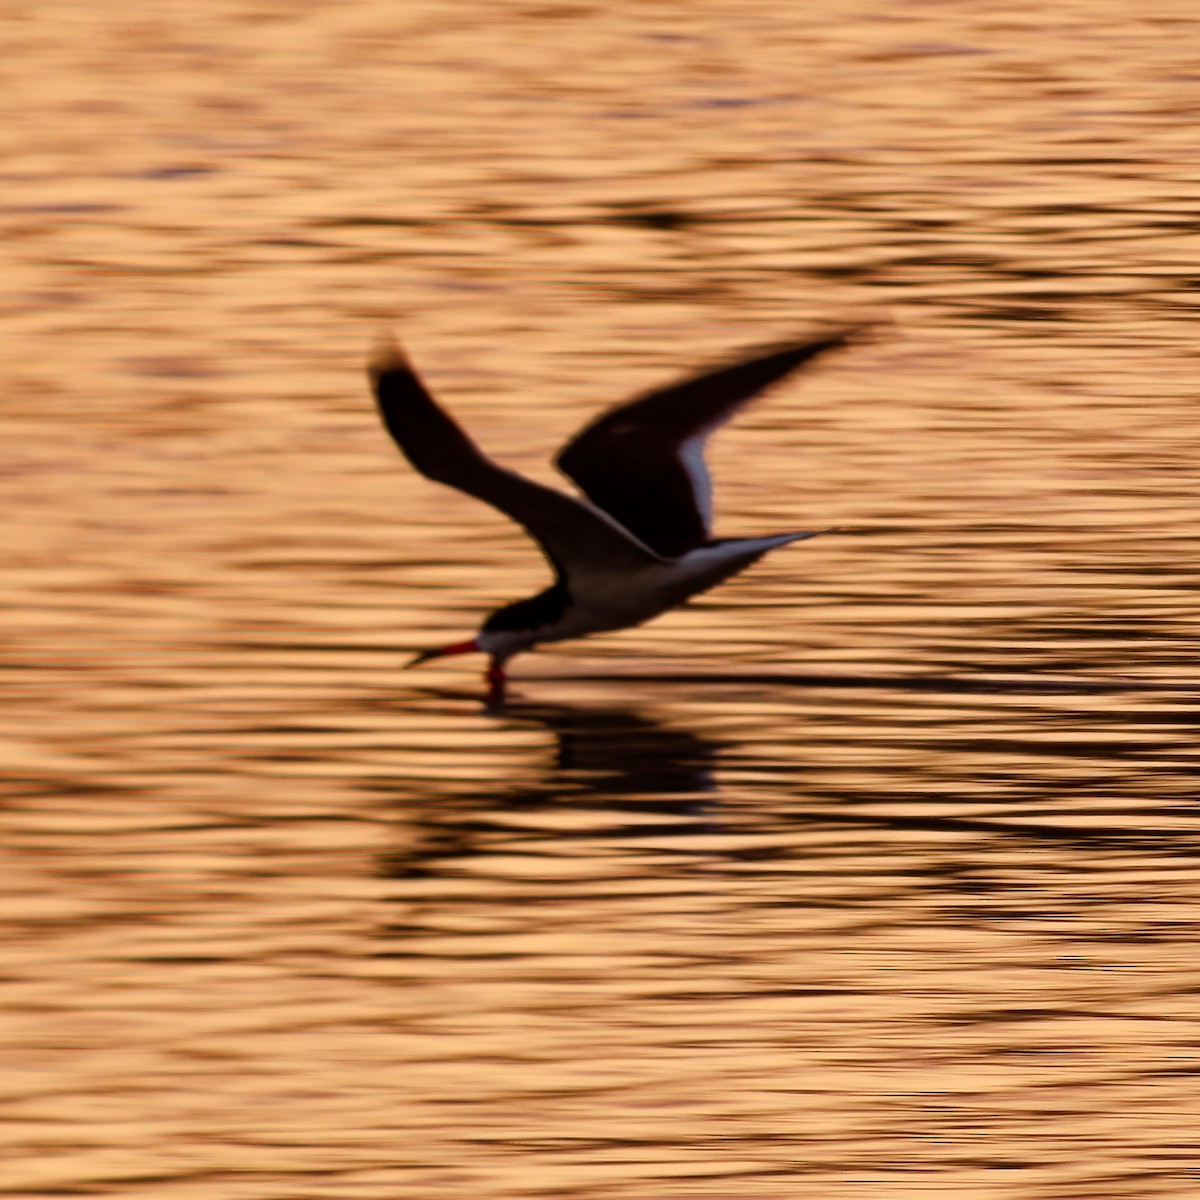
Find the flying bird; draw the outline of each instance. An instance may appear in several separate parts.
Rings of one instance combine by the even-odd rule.
[[[554,582],[542,592],[495,610],[470,639],[419,653],[408,667],[439,657],[478,651],[490,656],[485,676],[490,706],[503,704],[508,660],[535,646],[641,624],[742,571],[774,548],[816,536],[820,531],[785,532],[755,537],[712,538],[712,486],[703,455],[708,436],[754,397],[824,352],[845,346],[862,330],[856,326],[765,349],[642,395],[599,416],[566,444],[555,463],[587,499],[575,497],[502,468],[487,457],[429,392],[398,345],[389,342],[370,364],[370,375],[383,424],[409,462],[421,475],[486,502],[522,526],[539,546],[554,573]]]

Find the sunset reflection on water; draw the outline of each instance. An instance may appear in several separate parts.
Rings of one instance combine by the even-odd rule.
[[[349,3],[300,10],[268,0],[193,0],[140,15],[63,3],[3,10],[10,107],[4,174],[3,604],[9,613],[1,913],[7,947],[0,1045],[5,1195],[402,1198],[967,1197],[976,1200],[1194,1196],[1197,962],[1195,367],[1195,15],[1181,4],[1143,15],[1122,4],[884,6],[805,12],[774,0],[676,5]],[[545,585],[545,568],[521,532],[484,507],[414,476],[377,426],[362,367],[373,338],[393,328],[440,396],[499,460],[548,482],[556,447],[604,405],[744,348],[870,315],[879,334],[769,394],[712,444],[720,535],[837,526],[655,624],[517,660],[510,711],[483,713],[475,663],[399,670],[412,651],[471,634],[486,610]]]

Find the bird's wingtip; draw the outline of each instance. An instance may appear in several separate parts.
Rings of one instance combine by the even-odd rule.
[[[844,313],[830,325],[828,335],[830,341],[839,345],[859,344],[875,340],[887,329],[895,325],[895,318],[889,310],[874,309],[867,311],[860,311]]]
[[[385,330],[377,337],[368,361],[368,373],[373,380],[377,380],[387,373],[399,370],[411,371],[411,365],[406,353],[393,333],[389,330]]]
[[[799,355],[802,362],[829,352],[872,343],[880,338],[884,330],[893,325],[895,321],[888,312],[879,310],[861,310],[842,313],[809,329],[802,334],[774,342],[760,348],[763,353],[781,353],[787,355]]]

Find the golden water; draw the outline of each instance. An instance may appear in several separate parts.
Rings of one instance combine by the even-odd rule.
[[[1200,1188],[1200,818],[1195,807],[1198,464],[1196,297],[1200,276],[1197,15],[1192,4],[705,0],[599,6],[583,3],[180,0],[151,7],[0,4],[6,107],[1,168],[5,673],[0,1080],[0,1191],[17,1198],[102,1195],[189,1200],[820,1198],[1038,1200],[1195,1196]],[[395,328],[440,394],[502,460],[548,481],[554,447],[602,405],[732,351],[864,312],[891,318],[880,334],[774,392],[713,445],[722,534],[838,525],[655,625],[518,660],[512,711],[483,714],[475,663],[399,672],[406,653],[469,634],[488,607],[542,586],[546,572],[520,532],[483,507],[412,476],[376,426],[361,365],[381,327]]]

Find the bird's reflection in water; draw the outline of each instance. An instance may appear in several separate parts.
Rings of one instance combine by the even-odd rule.
[[[575,707],[545,704],[515,704],[505,711],[505,720],[513,726],[547,730],[555,738],[542,769],[524,778],[498,779],[493,785],[468,787],[412,807],[404,819],[406,847],[387,856],[383,871],[393,878],[462,873],[464,858],[508,850],[517,838],[527,850],[531,838],[562,839],[573,832],[562,828],[559,816],[568,812],[579,820],[573,831],[606,839],[666,837],[703,832],[709,827],[712,803],[717,791],[712,772],[723,743],[678,727],[667,726],[649,716],[618,707]]]

